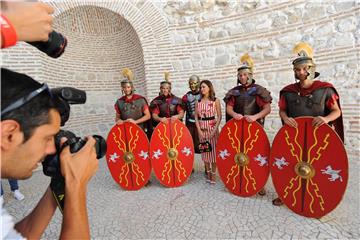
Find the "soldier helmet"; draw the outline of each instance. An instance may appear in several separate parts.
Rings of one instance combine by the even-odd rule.
[[[191,75],[188,81],[189,87],[192,91],[198,91],[200,86],[200,78],[196,75]]]
[[[249,75],[248,83],[252,83],[254,68],[254,64],[253,60],[248,53],[245,53],[240,59],[241,66],[237,69],[238,73],[243,72],[247,72]],[[239,84],[239,79],[238,82]]]
[[[134,76],[132,72],[129,68],[124,68],[122,71],[122,76],[123,74],[124,78],[121,82],[121,85],[122,87],[128,84],[130,84],[132,88],[134,88],[133,84],[132,80],[133,81]]]
[[[171,88],[171,82],[169,81],[170,75],[170,73],[168,72],[164,72],[164,78],[165,80],[160,83],[160,86],[167,84],[170,85]]]
[[[308,79],[313,79],[321,75],[317,72],[315,70],[316,65],[313,60],[313,50],[310,45],[304,42],[300,42],[294,47],[293,52],[298,56],[292,61],[294,71],[296,67],[300,65],[304,65],[308,66]]]

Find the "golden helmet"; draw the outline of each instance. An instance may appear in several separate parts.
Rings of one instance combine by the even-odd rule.
[[[124,77],[125,78],[121,81],[121,85],[122,87],[126,85],[126,84],[130,84],[133,88],[133,81],[132,83],[134,76],[132,72],[129,68],[124,68],[121,73]]]
[[[254,63],[253,60],[248,53],[245,53],[240,59],[241,66],[237,69],[239,73],[239,71],[245,71],[251,74],[253,74],[254,67]]]
[[[294,69],[298,66],[300,65],[304,65],[308,66],[308,75],[309,73],[308,79],[313,79],[321,75],[317,72],[315,70],[316,65],[313,60],[313,50],[311,46],[307,43],[303,42],[299,42],[294,48],[293,51],[297,56],[292,62]]]
[[[169,84],[171,88],[171,82],[169,81],[170,77],[170,73],[168,72],[164,72],[164,78],[165,80],[160,83],[160,87],[161,86],[165,84]]]

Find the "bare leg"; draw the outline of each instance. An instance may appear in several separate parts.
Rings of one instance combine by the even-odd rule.
[[[211,164],[211,179],[210,179],[212,184],[215,184],[216,182],[216,163],[214,162],[212,163]]]
[[[205,166],[206,176],[206,182],[210,182],[211,178],[211,173],[210,164],[207,162],[205,162]]]

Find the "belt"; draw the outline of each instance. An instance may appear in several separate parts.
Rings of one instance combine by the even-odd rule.
[[[210,116],[212,117],[207,117],[201,118],[200,116],[199,120],[201,121],[214,120],[215,118],[215,116]]]

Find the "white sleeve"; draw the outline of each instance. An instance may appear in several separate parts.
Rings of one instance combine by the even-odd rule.
[[[15,225],[12,217],[8,214],[6,210],[3,206],[3,200],[4,199],[0,198],[1,212],[1,220],[0,218],[1,224],[1,230],[0,228],[1,234],[1,239],[21,240],[26,238],[24,238],[22,237],[20,233],[19,233],[14,229],[14,225]]]

